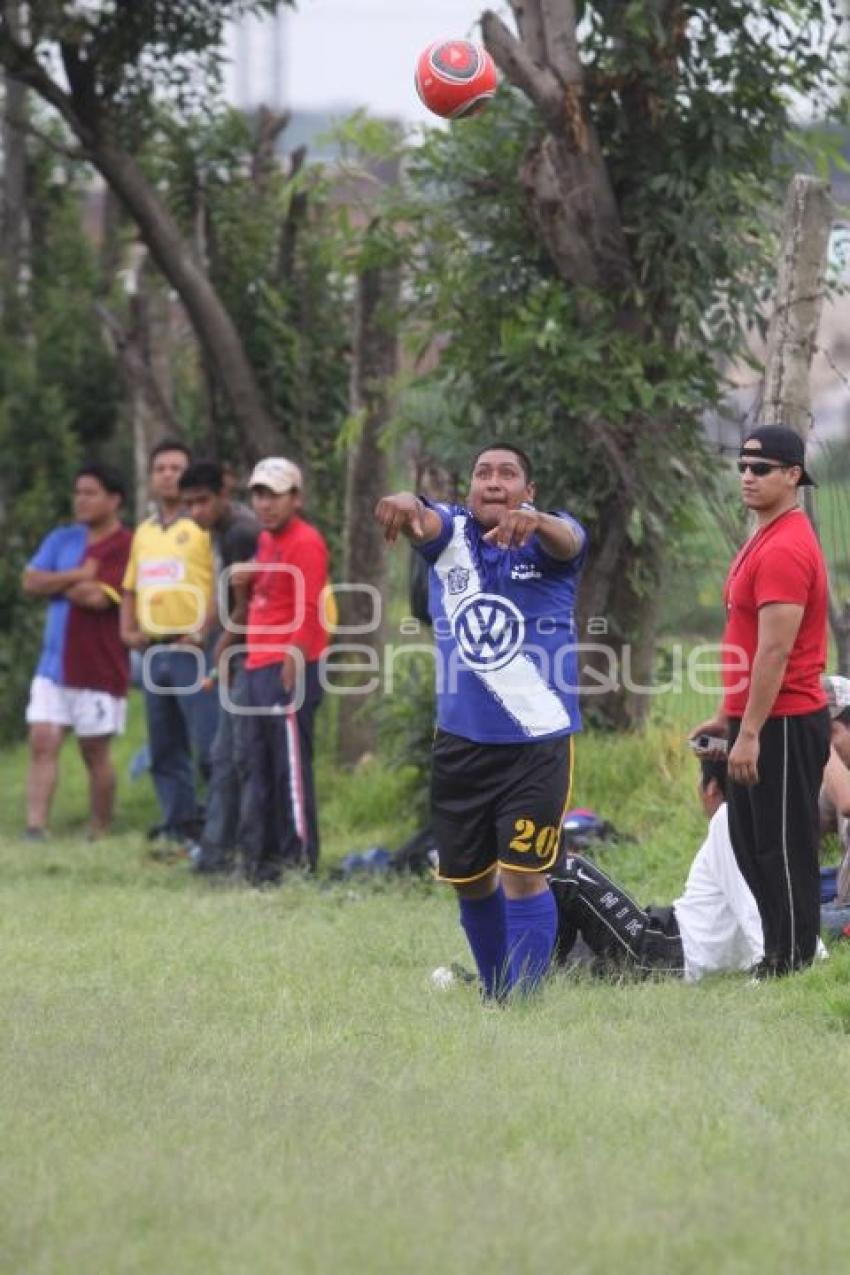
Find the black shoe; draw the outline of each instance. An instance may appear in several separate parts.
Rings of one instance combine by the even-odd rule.
[[[764,958],[749,970],[751,981],[755,983],[766,982],[786,976],[790,971],[789,967],[774,960]]]
[[[21,835],[23,840],[32,843],[40,843],[47,841],[47,834],[45,829],[29,826]]]
[[[191,870],[193,874],[210,877],[229,877],[234,873],[235,861],[228,858],[211,856],[202,851],[191,863]]]
[[[478,983],[478,976],[458,962],[451,962],[449,968],[450,971],[456,981],[468,985]]]

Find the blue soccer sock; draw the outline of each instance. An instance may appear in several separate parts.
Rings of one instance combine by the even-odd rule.
[[[466,934],[486,996],[497,997],[503,992],[508,969],[505,900],[501,884],[495,892],[483,899],[473,899],[459,898],[461,924]]]
[[[505,906],[509,968],[509,987],[524,992],[533,991],[549,968],[557,934],[557,906],[551,891],[547,888],[543,893],[516,899],[506,899]]]

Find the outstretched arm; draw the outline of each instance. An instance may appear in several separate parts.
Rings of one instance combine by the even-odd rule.
[[[569,561],[580,553],[584,544],[584,537],[578,528],[565,518],[539,511],[530,506],[521,507],[504,511],[497,526],[492,529],[482,538],[487,542],[506,549],[525,545],[535,533],[546,554],[557,560]]]
[[[383,527],[385,539],[389,543],[395,543],[400,533],[416,545],[425,544],[437,539],[442,530],[442,522],[438,514],[422,502],[413,492],[402,492],[381,499],[375,509],[375,520]]]

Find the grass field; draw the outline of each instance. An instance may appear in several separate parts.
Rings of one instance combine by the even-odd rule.
[[[298,882],[271,894],[201,885],[180,865],[150,861],[139,831],[154,816],[148,786],[123,784],[118,835],[94,846],[81,839],[82,780],[69,752],[50,846],[19,842],[23,755],[3,756],[4,799],[0,822],[0,1266],[2,1272],[611,1272],[844,1272],[848,1265],[850,953],[835,951],[827,965],[774,987],[731,977],[693,988],[668,983],[608,985],[576,977],[554,979],[533,1002],[483,1008],[470,988],[435,991],[428,981],[432,967],[466,955],[448,892],[430,884],[372,886]],[[575,801],[595,806],[638,840],[607,852],[605,865],[646,901],[669,902],[679,889],[702,829],[680,731],[654,728],[646,740],[582,739]],[[344,777],[321,771],[326,860],[377,841],[396,845],[408,830],[400,783],[376,765]]]

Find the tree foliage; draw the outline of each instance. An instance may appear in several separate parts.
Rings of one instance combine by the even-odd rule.
[[[439,366],[429,375],[430,393],[408,395],[405,422],[420,428],[428,444],[464,470],[468,445],[489,437],[514,438],[527,445],[537,463],[543,497],[551,504],[567,503],[590,524],[596,552],[616,563],[605,613],[625,638],[631,622],[644,634],[652,623],[645,611],[635,621],[634,598],[650,600],[663,584],[663,557],[688,515],[694,487],[711,479],[699,421],[724,393],[724,367],[743,352],[746,332],[762,323],[773,277],[776,219],[792,158],[787,140],[802,100],[813,114],[828,115],[839,93],[841,29],[831,9],[817,1],[724,0],[713,5],[602,0],[584,5],[577,28],[583,84],[576,145],[581,147],[582,127],[593,127],[617,210],[627,262],[590,285],[555,257],[541,226],[548,214],[528,176],[552,140],[552,117],[510,87],[479,117],[430,136],[410,162],[410,261],[415,319],[441,346]],[[588,572],[589,585],[597,585],[602,573],[597,558]]]
[[[413,195],[407,214],[416,228],[411,254],[417,320],[441,338],[441,362],[433,378],[445,387],[446,441],[480,437],[482,431],[524,437],[547,459],[583,479],[576,493],[593,504],[605,489],[605,471],[616,471],[615,444],[618,428],[631,418],[664,419],[671,431],[671,443],[688,442],[699,414],[723,392],[723,366],[742,352],[747,329],[761,323],[772,280],[776,200],[791,168],[786,143],[794,97],[803,96],[827,109],[834,82],[834,46],[822,43],[821,4],[728,3],[682,7],[678,32],[658,30],[656,4],[646,3],[586,5],[583,50],[593,111],[625,230],[635,282],[626,296],[564,285],[533,227],[518,171],[541,132],[540,116],[514,92],[507,89],[485,114],[443,133],[432,133],[410,163]],[[636,328],[620,322],[626,304],[643,319]]]
[[[293,0],[30,0],[28,7],[29,41],[31,47],[58,45],[73,92],[76,80],[99,105],[110,107],[110,124],[135,138],[155,121],[157,106],[164,98],[188,111],[209,99],[210,89],[220,78],[224,56],[224,35],[227,24],[245,17],[270,15]]]
[[[225,23],[245,16],[271,14],[289,0],[106,0],[99,4],[67,0],[39,0],[28,6],[28,25],[16,21],[20,0],[5,0],[0,9],[0,63],[17,82],[28,87],[63,119],[84,158],[96,167],[132,217],[158,268],[180,297],[242,431],[246,448],[254,454],[271,450],[279,443],[279,426],[264,401],[234,322],[162,203],[155,187],[147,182],[136,158],[155,129],[163,103],[182,116],[214,97],[219,84]]]
[[[114,365],[103,342],[93,305],[102,287],[95,249],[83,226],[85,176],[80,165],[60,158],[47,146],[33,143],[29,148],[30,264],[28,286],[17,294],[8,289],[3,298],[3,322],[0,331],[0,452],[7,459],[0,475],[0,535],[4,548],[0,571],[0,672],[4,687],[0,720],[0,739],[18,731],[44,610],[24,600],[20,592],[20,571],[47,530],[69,514],[70,482],[78,459],[108,448],[115,432],[120,409],[120,392]]]
[[[182,119],[172,115],[161,118],[149,151],[150,172],[187,238],[195,233],[198,250],[205,255],[208,277],[234,320],[263,392],[276,417],[285,423],[282,444],[306,466],[310,479],[311,504],[328,532],[336,533],[343,486],[342,461],[335,446],[347,414],[350,319],[348,288],[341,264],[336,218],[331,209],[329,178],[319,167],[304,167],[300,153],[284,166],[267,147],[268,117],[250,119],[232,109],[215,109]],[[213,394],[207,441],[219,455],[233,459],[241,456],[240,430],[225,397]]]

